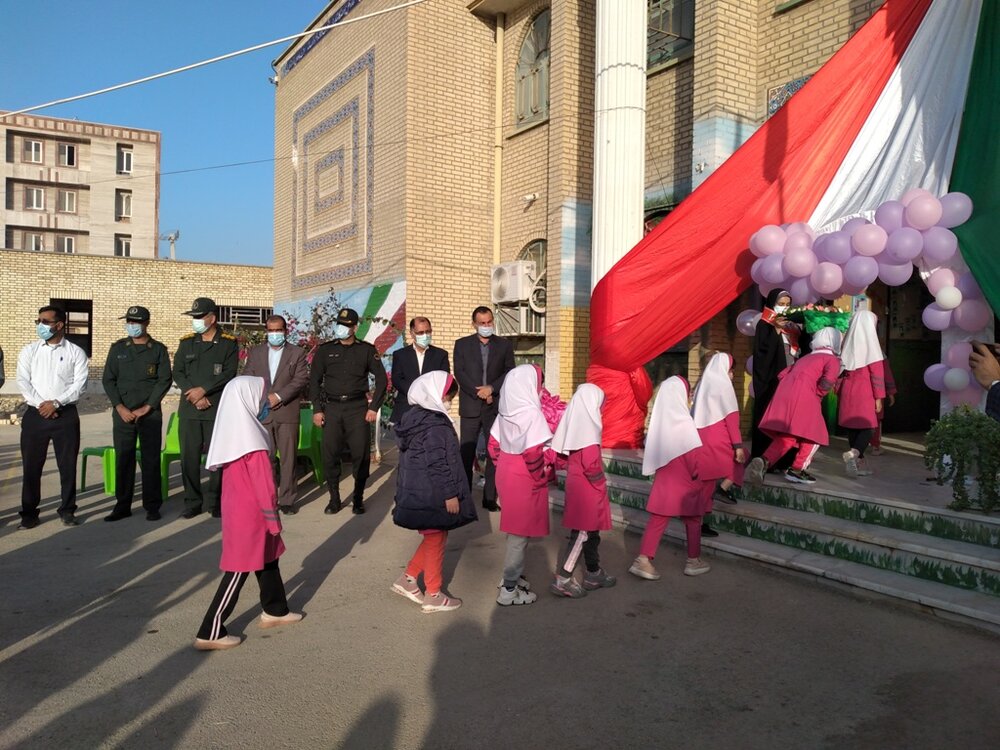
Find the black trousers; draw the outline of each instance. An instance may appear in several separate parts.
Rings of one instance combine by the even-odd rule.
[[[363,503],[364,490],[370,473],[371,427],[365,418],[368,408],[367,399],[361,398],[345,402],[333,401],[326,404],[324,408],[325,423],[323,429],[322,454],[331,502],[340,502],[339,484],[342,468],[343,452],[345,445],[349,451],[353,467],[354,486],[353,493],[353,501],[355,505]]]
[[[460,417],[460,452],[467,475],[470,491],[472,487],[473,466],[480,432],[484,432],[488,442],[491,427],[496,418],[496,413],[491,411],[482,414],[478,417]],[[483,498],[484,503],[496,502],[497,496],[495,477],[495,466],[487,451],[485,471],[485,484]]]
[[[599,547],[600,543],[600,531],[585,531],[586,539],[582,543],[578,541],[581,531],[573,529],[571,533],[568,544],[565,557],[557,573],[564,576],[571,576],[576,567],[581,550],[585,561],[586,570],[593,573],[600,569]]]
[[[214,419],[203,420],[180,417],[178,431],[181,454],[181,471],[185,496],[184,501],[187,509],[202,511],[206,499],[210,510],[220,509],[221,483],[221,471],[210,471],[206,489],[203,493],[201,478],[201,456],[208,451],[214,426]]]
[[[849,447],[858,450],[859,456],[863,458],[873,436],[875,431],[873,428],[855,429],[849,428],[846,429]]]
[[[55,419],[44,419],[35,407],[28,407],[23,419],[20,438],[23,476],[22,483],[22,509],[20,514],[23,519],[37,519],[39,514],[38,507],[41,500],[41,479],[50,441],[53,447],[60,476],[61,502],[58,511],[59,516],[72,515],[76,510],[76,472],[81,439],[79,417],[76,405],[69,405],[62,408]]]
[[[249,572],[225,572],[219,587],[197,634],[198,639],[215,640],[225,637],[227,633],[224,623],[231,615],[237,603],[240,592],[249,575]],[[263,611],[270,615],[283,616],[289,613],[285,591],[276,559],[264,565],[263,569],[255,572],[260,590],[260,600]]]
[[[116,458],[116,511],[130,512],[134,498],[136,462],[136,443],[138,439],[141,456],[142,507],[148,512],[158,511],[162,504],[160,457],[162,438],[162,414],[158,409],[131,423],[124,422],[116,411],[112,411],[113,421],[113,440]]]

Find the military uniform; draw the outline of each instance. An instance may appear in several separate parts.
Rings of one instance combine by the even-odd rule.
[[[367,410],[379,411],[387,389],[387,376],[380,357],[375,347],[364,341],[352,339],[353,343],[346,344],[339,340],[324,343],[316,351],[311,365],[310,396],[315,413],[323,413],[325,419],[322,442],[324,470],[327,477],[330,499],[327,512],[333,513],[339,511],[341,502],[339,487],[343,447],[348,447],[353,464],[354,487],[353,502],[355,512],[363,512],[363,494],[370,470],[371,431],[365,417]],[[357,313],[349,309],[340,310],[337,320],[340,325],[355,326],[358,321]],[[371,405],[367,400],[370,375],[374,376],[375,386]]]
[[[103,386],[112,404],[113,440],[116,457],[116,501],[114,512],[121,516],[130,514],[134,496],[137,440],[142,454],[142,502],[147,514],[156,516],[162,503],[160,460],[162,440],[162,421],[161,402],[171,386],[172,379],[169,356],[165,345],[149,337],[145,343],[137,344],[127,336],[117,341],[110,347],[102,379]],[[119,404],[132,411],[147,405],[151,407],[151,412],[130,423],[124,421],[117,411]],[[149,323],[149,311],[145,308],[133,305],[123,317],[130,321]]]
[[[185,494],[186,511],[199,513],[204,506],[201,479],[201,456],[209,449],[219,398],[225,385],[237,375],[239,355],[238,343],[234,335],[217,328],[213,339],[206,342],[201,334],[193,333],[181,338],[174,358],[173,377],[181,392],[179,414],[179,435],[181,454],[181,470]],[[220,508],[221,472],[215,471],[209,474],[206,496],[213,514],[218,514]],[[185,398],[184,393],[194,387],[202,387],[211,405],[207,409],[199,410]],[[185,314],[196,316],[216,312],[215,303],[206,297],[195,301],[193,310]]]

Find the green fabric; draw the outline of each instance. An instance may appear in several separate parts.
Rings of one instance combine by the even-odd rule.
[[[974,205],[972,219],[954,230],[958,237],[962,254],[995,314],[1000,310],[1000,188],[1000,137],[996,131],[1000,121],[1000,0],[984,0],[982,7],[967,96],[954,167],[951,175],[950,190],[965,193],[971,197]]]
[[[360,340],[364,340],[371,326],[371,319],[376,315],[386,300],[392,288],[392,284],[387,284],[374,287],[372,290],[365,308],[361,315],[361,319],[355,336]]]

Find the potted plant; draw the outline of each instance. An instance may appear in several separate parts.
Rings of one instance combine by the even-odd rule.
[[[925,465],[936,473],[938,485],[951,484],[955,500],[950,507],[959,510],[977,507],[986,513],[994,510],[1000,503],[998,488],[998,473],[1000,469],[1000,424],[980,411],[975,411],[966,406],[961,406],[934,422],[928,433],[925,454]],[[970,496],[970,479],[974,479],[978,490],[975,497]]]

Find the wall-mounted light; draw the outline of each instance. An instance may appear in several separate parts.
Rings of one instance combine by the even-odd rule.
[[[529,206],[538,199],[538,194],[534,192],[522,195],[521,200],[528,206]]]

